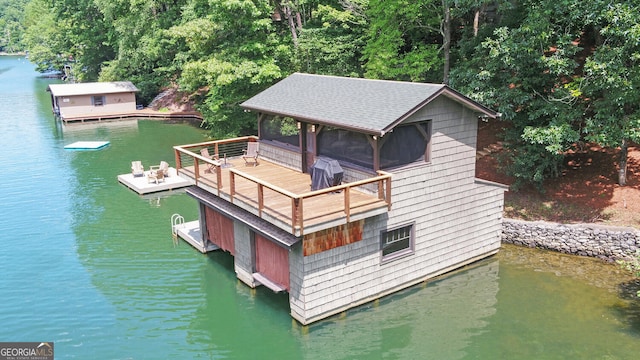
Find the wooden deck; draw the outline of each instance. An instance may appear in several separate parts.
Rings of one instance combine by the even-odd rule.
[[[141,195],[158,192],[178,189],[190,186],[194,183],[188,179],[177,176],[175,168],[170,167],[167,175],[162,181],[154,182],[150,181],[148,177],[149,175],[149,171],[145,171],[143,176],[134,177],[131,173],[123,174],[116,176],[119,182]]]
[[[236,157],[218,161],[210,170],[207,163],[196,161],[194,165],[178,168],[178,174],[195,182],[196,185],[272,223],[296,236],[328,228],[388,212],[390,204],[386,199],[391,191],[379,195],[357,190],[357,184],[345,184],[324,190],[310,191],[311,180],[309,175],[275,164],[264,159],[259,159],[259,166],[246,166],[242,158]],[[379,182],[388,181],[382,178]],[[366,182],[369,186],[372,182]],[[389,179],[386,186],[390,184]]]

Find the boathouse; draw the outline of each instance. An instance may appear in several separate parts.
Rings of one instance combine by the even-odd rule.
[[[95,118],[101,116],[107,116],[115,114],[131,113],[136,111],[136,94],[138,90],[130,81],[121,81],[119,82],[103,82],[60,84],[53,84],[49,85],[47,90],[51,93],[52,106],[54,113],[64,121],[72,119],[78,119]]]
[[[288,293],[291,316],[302,324],[308,324],[371,301],[494,254],[499,250],[505,186],[475,178],[476,144],[479,118],[499,118],[497,113],[444,85],[323,76],[295,73],[240,105],[257,115],[259,135],[174,147],[178,174],[196,182],[186,193],[198,200],[200,230],[203,242],[213,244],[234,256],[234,268],[238,278],[251,287],[263,285],[275,291]]]

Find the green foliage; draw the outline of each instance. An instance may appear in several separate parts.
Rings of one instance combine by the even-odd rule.
[[[0,52],[14,53],[25,50],[25,45],[23,41],[25,28],[24,23],[24,9],[29,0],[0,0]]]
[[[35,64],[38,71],[44,72],[53,70],[62,71],[64,67],[69,61],[68,55],[59,51],[64,47],[63,33],[61,28],[58,24],[48,1],[44,0],[33,0],[25,7],[25,18],[24,22],[26,29],[24,39],[26,46],[29,50],[29,60]]]
[[[363,60],[365,61],[366,77],[373,78],[418,81],[434,80],[436,72],[442,65],[442,60],[440,56],[440,28],[442,8],[441,0],[421,1],[417,2],[402,0],[371,0],[367,12],[370,21],[367,42],[363,50]]]
[[[452,70],[451,84],[482,103],[495,108],[502,113],[503,120],[509,121],[511,125],[505,139],[510,155],[506,163],[506,173],[516,178],[515,188],[529,182],[541,189],[545,179],[559,175],[563,162],[563,153],[570,149],[580,138],[580,125],[585,104],[580,96],[581,80],[574,77],[580,67],[576,59],[581,49],[575,41],[582,33],[582,9],[573,0],[574,7],[562,2],[546,0],[540,1],[523,2],[523,6],[535,10],[526,13],[515,27],[499,27],[488,37],[467,53],[459,54],[465,63]],[[518,9],[513,9],[518,17]]]
[[[617,260],[616,263],[622,268],[627,271],[631,272],[636,277],[640,278],[640,250],[636,250],[635,255],[626,260]],[[640,297],[640,289],[637,293],[637,296]]]
[[[292,54],[291,48],[284,43],[286,28],[277,28],[270,19],[271,11],[268,1],[221,1],[210,4],[207,12],[201,3],[196,9],[196,3],[192,3],[193,11],[188,12],[196,18],[185,19],[183,23],[171,28],[164,34],[185,49],[181,55],[182,70],[178,83],[183,91],[203,93],[202,102],[198,109],[206,119],[205,123],[214,138],[221,138],[255,133],[256,121],[254,115],[246,113],[240,108],[239,104],[283,77],[282,65],[288,64]],[[190,31],[195,26],[206,26],[206,31],[201,33]]]
[[[637,1],[613,4],[603,8],[599,12],[594,14],[594,24],[599,30],[597,35],[601,43],[590,57],[585,61],[585,78],[589,85],[585,89],[585,94],[593,101],[585,123],[585,132],[588,139],[608,147],[617,147],[621,145],[623,140],[640,141],[640,94],[637,90],[640,86],[640,26],[637,22],[640,7]]]
[[[362,76],[363,71],[359,59],[362,55],[361,50],[365,43],[365,35],[367,23],[364,13],[368,0],[353,0],[344,8],[337,8],[331,5],[318,4],[317,10],[313,11],[312,17],[300,32],[298,46],[295,50],[295,61],[294,68],[298,71],[312,73],[348,76],[357,77]]]

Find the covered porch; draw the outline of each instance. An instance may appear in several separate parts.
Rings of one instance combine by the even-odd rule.
[[[183,145],[174,147],[176,167],[178,175],[190,179],[199,187],[273,224],[295,236],[299,236],[385,213],[391,208],[391,174],[379,170],[375,176],[311,192],[311,180],[309,175],[277,164],[274,160],[260,156],[258,166],[247,165],[242,158],[243,150],[247,148],[247,143],[258,141],[255,136]],[[204,157],[200,151],[206,147],[211,155],[216,154],[213,158]]]

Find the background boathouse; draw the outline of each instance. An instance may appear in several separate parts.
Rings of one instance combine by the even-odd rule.
[[[55,114],[65,121],[71,118],[90,118],[100,115],[105,115],[136,112],[136,94],[138,90],[130,81],[121,81],[119,82],[104,82],[61,84],[53,84],[49,85],[47,90],[51,93],[51,98],[53,110]]]

